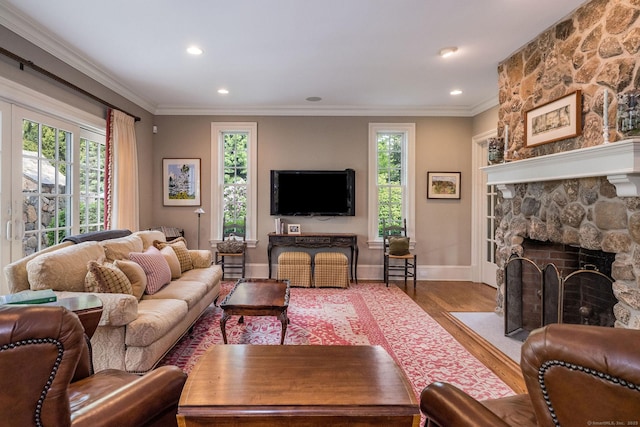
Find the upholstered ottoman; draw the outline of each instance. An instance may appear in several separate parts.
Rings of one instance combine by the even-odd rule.
[[[316,287],[334,287],[347,288],[349,285],[349,264],[346,254],[335,252],[320,252],[315,255],[314,262],[314,283]]]
[[[311,256],[305,252],[282,252],[278,258],[278,280],[283,280],[288,279],[290,282],[290,286],[307,287],[311,287],[312,283],[311,278]]]

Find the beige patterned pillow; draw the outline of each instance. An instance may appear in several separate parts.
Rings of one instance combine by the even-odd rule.
[[[125,274],[119,269],[115,265],[107,263],[101,264],[95,261],[90,261],[87,266],[88,270],[85,280],[85,288],[87,292],[110,293],[114,293],[133,294],[131,283]]]
[[[177,257],[180,264],[181,273],[182,272],[193,269],[193,263],[190,255],[186,245],[186,241],[182,236],[170,242],[162,242],[157,240],[153,242],[153,243],[156,248],[161,250],[165,247],[169,246],[173,249]]]

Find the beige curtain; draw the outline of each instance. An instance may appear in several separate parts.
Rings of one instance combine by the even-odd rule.
[[[107,229],[128,229],[134,231],[139,230],[138,165],[134,118],[120,111],[110,109],[109,116],[109,133],[107,145],[107,163],[106,196],[107,202],[105,220]]]

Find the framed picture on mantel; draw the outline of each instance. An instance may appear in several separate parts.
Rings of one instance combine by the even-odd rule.
[[[578,90],[560,98],[525,112],[525,145],[529,147],[575,137],[581,134],[581,91]]]

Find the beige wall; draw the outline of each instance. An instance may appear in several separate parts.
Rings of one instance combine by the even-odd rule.
[[[444,117],[270,117],[155,116],[158,131],[153,140],[153,166],[154,182],[161,183],[161,160],[166,157],[202,157],[202,200],[205,211],[210,210],[211,198],[211,121],[249,121],[258,123],[258,246],[249,254],[251,263],[266,263],[267,234],[273,229],[273,218],[269,213],[269,173],[271,169],[336,169],[353,168],[356,172],[356,216],[333,218],[296,218],[304,231],[323,232],[353,232],[358,233],[361,265],[379,265],[381,260],[380,251],[369,251],[366,244],[367,237],[368,195],[367,183],[368,169],[368,123],[373,122],[416,122],[416,236],[419,265],[469,266],[470,262],[471,198],[471,155],[472,119]],[[163,207],[160,185],[153,186],[154,224],[184,227],[187,240],[196,240],[197,219],[192,207]],[[426,175],[427,171],[462,171],[462,200],[426,200]],[[204,215],[201,240],[207,240],[210,234],[208,219]]]

